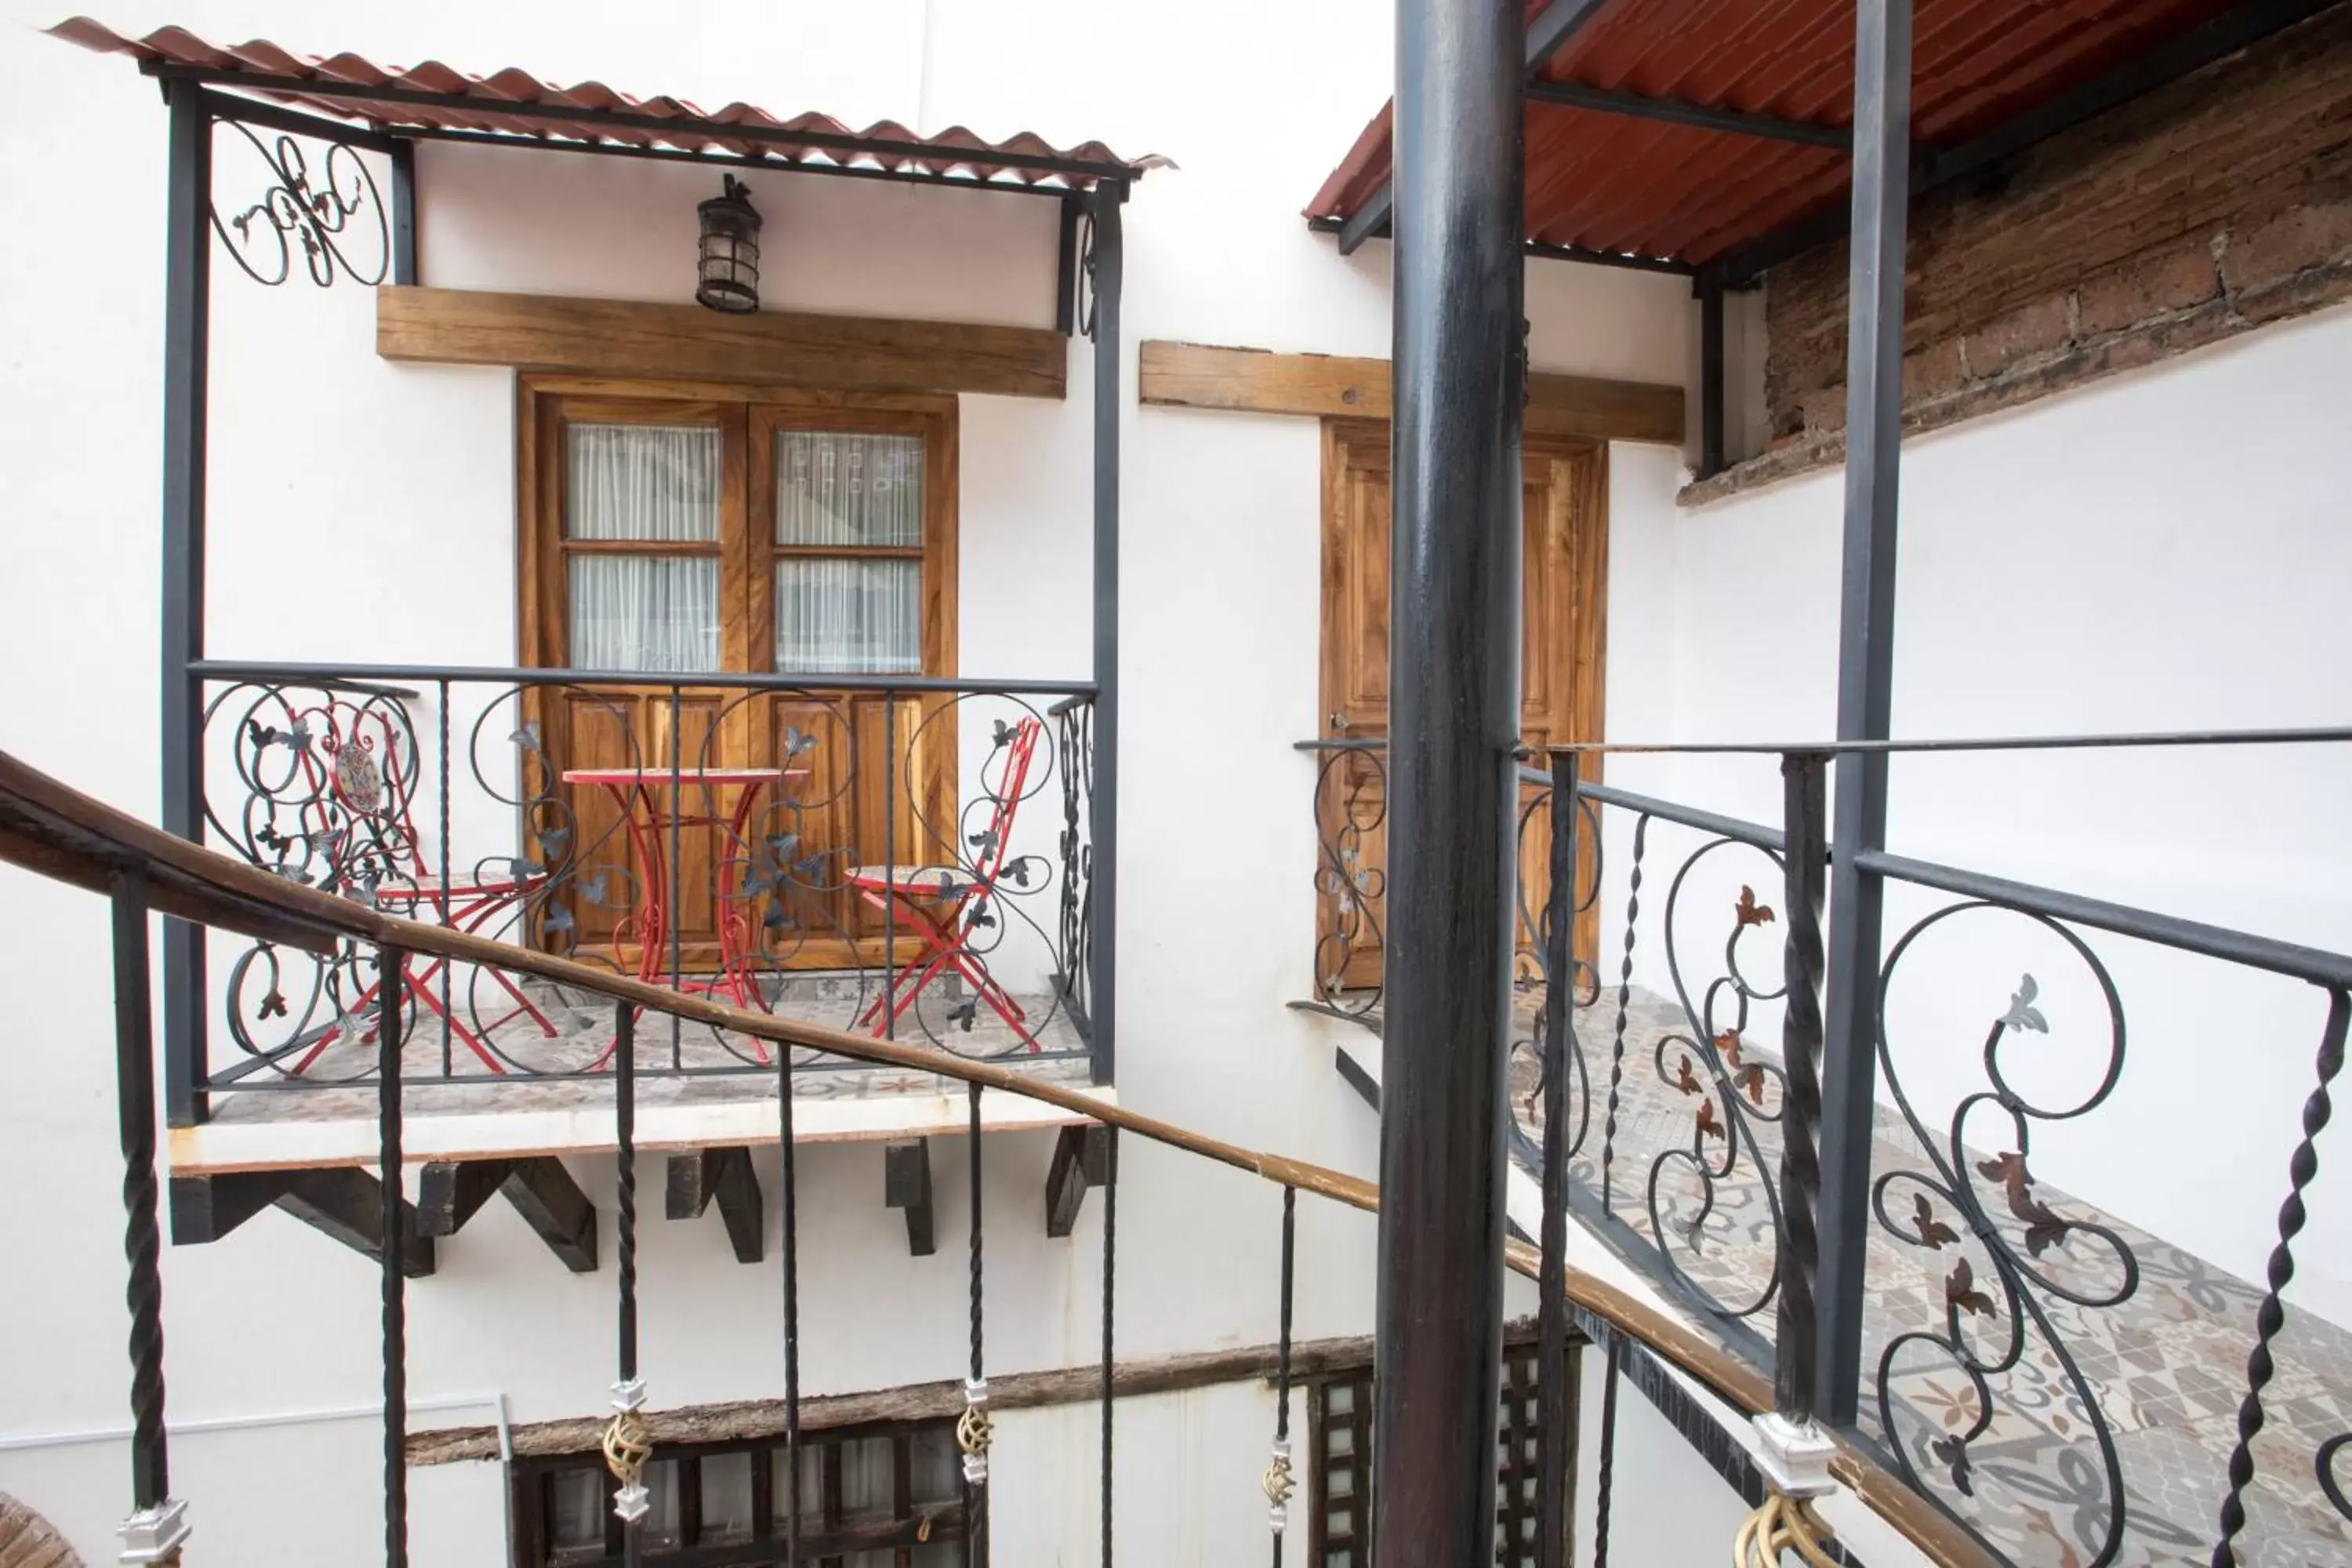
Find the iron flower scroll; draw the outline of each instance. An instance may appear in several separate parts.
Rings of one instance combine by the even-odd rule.
[[[217,203],[210,212],[214,229],[237,265],[255,281],[274,288],[290,278],[298,247],[311,281],[320,288],[331,287],[341,273],[367,287],[383,283],[389,270],[390,245],[385,209],[373,174],[356,150],[341,142],[329,143],[315,177],[301,142],[287,134],[267,142],[241,121],[227,121],[262,161],[262,187],[256,200],[225,218]]]

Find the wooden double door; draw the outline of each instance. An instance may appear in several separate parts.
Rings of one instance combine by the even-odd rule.
[[[720,827],[685,827],[676,834],[674,925],[687,972],[717,966],[719,921],[732,910],[774,959],[795,967],[848,968],[882,962],[883,917],[843,885],[850,866],[936,861],[954,834],[957,717],[951,699],[863,689],[890,676],[954,674],[956,406],[952,398],[898,398],[723,386],[525,377],[520,392],[520,641],[524,665],[640,675],[644,679],[527,690],[519,700],[541,753],[525,761],[524,792],[542,797],[530,826],[560,833],[541,856],[571,870],[555,901],[572,919],[564,945],[637,963],[631,913],[661,869],[635,852],[613,791],[561,781],[566,770],[643,770],[659,811],[730,816],[742,786],[693,782],[702,769],[791,769],[757,798],[741,838]],[[698,675],[772,672],[812,678],[805,686],[759,691],[698,681]],[[843,672],[861,677],[860,689],[824,683]],[[676,795],[664,784],[675,765],[688,780]]]
[[[1524,592],[1522,620],[1521,736],[1530,750],[1601,738],[1608,531],[1605,444],[1529,436],[1523,444]],[[1389,733],[1391,577],[1391,443],[1385,423],[1328,420],[1324,430],[1323,573],[1320,687],[1323,737],[1334,741],[1384,741]],[[1328,875],[1318,880],[1318,939],[1328,969],[1318,981],[1356,990],[1381,984],[1381,956],[1377,933],[1386,931],[1387,799],[1385,755],[1349,753],[1328,758],[1317,803],[1322,870],[1343,832],[1356,865],[1381,876],[1359,878],[1360,910],[1348,910]],[[1550,836],[1539,811],[1520,837],[1519,879],[1524,908],[1539,917]],[[1598,931],[1596,909],[1579,922],[1578,951],[1589,960]],[[1533,935],[1522,921],[1519,935],[1521,973],[1533,973]],[[1521,811],[1535,802],[1536,790],[1521,788]]]

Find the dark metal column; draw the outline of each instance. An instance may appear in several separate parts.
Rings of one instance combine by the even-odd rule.
[[[188,664],[204,655],[205,563],[211,158],[211,121],[194,83],[164,82],[169,113],[162,545],[161,552],[161,825],[166,831],[193,841],[203,837],[202,681],[188,673]],[[206,997],[204,931],[190,922],[167,917],[163,922],[163,1027],[166,1114],[171,1126],[194,1125],[206,1115],[206,1099],[198,1087],[205,1074]]]
[[[1127,194],[1124,184],[1098,182],[1092,197],[1093,233],[1087,265],[1091,276],[1095,380],[1093,586],[1093,668],[1097,687],[1093,729],[1095,771],[1090,809],[1092,931],[1087,981],[1092,1074],[1097,1082],[1112,1082],[1116,1062],[1118,822],[1119,737],[1119,461],[1122,380],[1120,301],[1123,265],[1121,207]]]
[[[416,225],[415,142],[404,139],[393,142],[389,156],[392,189],[392,219],[389,233],[391,250],[391,283],[408,287],[419,283]]]
[[[1493,1557],[1504,1200],[1505,1079],[1514,866],[1520,631],[1524,7],[1519,0],[1399,0],[1397,41],[1389,910],[1386,957],[1372,1531],[1379,1561],[1403,1565],[1478,1563]]]
[[[1885,739],[1890,723],[1912,47],[1912,0],[1858,0],[1849,321],[1847,437],[1837,730],[1840,740]],[[1819,1418],[1834,1426],[1851,1426],[1857,1412],[1874,1105],[1876,988],[1884,885],[1857,864],[1861,851],[1884,847],[1888,761],[1884,752],[1842,752],[1836,759],[1827,947],[1822,1152]]]
[[[1709,278],[1699,284],[1701,312],[1701,436],[1698,476],[1703,479],[1717,474],[1726,467],[1726,305],[1724,290],[1720,283]]]

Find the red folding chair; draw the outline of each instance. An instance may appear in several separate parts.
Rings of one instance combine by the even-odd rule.
[[[427,869],[413,811],[417,769],[413,742],[402,753],[407,731],[376,700],[363,705],[331,697],[299,718],[318,732],[314,750],[301,763],[315,803],[330,825],[335,867],[326,890],[362,895],[385,912],[475,932],[546,882],[548,873],[513,862],[507,872],[456,873],[445,883]],[[492,1072],[504,1073],[507,1067],[483,1038],[517,1017],[528,1016],[551,1039],[561,1031],[503,971],[485,971],[514,1005],[475,1032],[444,1008],[433,983],[448,961],[437,958],[419,969],[413,954],[404,959],[404,984]],[[341,1026],[327,1030],[291,1069],[299,1077],[341,1036]],[[378,988],[371,982],[346,1011],[352,1017],[366,1017]],[[375,1037],[372,1024],[359,1037],[364,1045]]]
[[[978,918],[994,898],[999,880],[1017,859],[1010,855],[1010,837],[1044,725],[1034,716],[1024,716],[1008,734],[1001,788],[992,797],[993,808],[970,866],[939,865],[852,868],[847,880],[873,908],[894,911],[898,926],[917,935],[925,945],[924,957],[894,975],[888,987],[859,1017],[858,1026],[882,1036],[914,1002],[924,985],[949,969],[959,974],[1034,1053],[1041,1047],[1025,1025],[1025,1010],[995,982],[971,941]]]

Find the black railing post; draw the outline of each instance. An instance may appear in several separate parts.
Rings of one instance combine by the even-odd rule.
[[[1704,479],[1722,471],[1727,462],[1726,417],[1726,297],[1721,281],[1709,276],[1698,284],[1701,316],[1700,455],[1697,476]]]
[[[1095,749],[1094,785],[1090,800],[1092,928],[1087,981],[1088,1039],[1094,1081],[1109,1083],[1115,1077],[1117,1037],[1116,991],[1120,698],[1119,660],[1120,464],[1123,362],[1120,332],[1123,262],[1121,208],[1128,194],[1124,184],[1098,181],[1091,196],[1091,248],[1085,263],[1091,279],[1091,328],[1094,353],[1093,673],[1096,684],[1092,729]]]
[[[1390,836],[1371,1512],[1373,1550],[1385,1563],[1470,1564],[1494,1556],[1510,972],[1515,921],[1520,638],[1524,7],[1513,0],[1399,0],[1397,37]]]
[[[179,1545],[189,1534],[184,1505],[170,1499],[160,1268],[159,1188],[156,1172],[154,1065],[146,877],[135,869],[116,876],[110,887],[120,1144],[124,1163],[122,1194],[126,1215],[125,1253],[129,1267],[127,1300],[131,1316],[132,1513],[122,1528],[128,1561],[176,1564]]]
[[[378,1053],[380,1224],[383,1416],[384,1538],[386,1568],[404,1568],[408,1561],[404,1443],[406,1406],[404,1273],[406,1230],[403,1207],[402,1033],[405,955],[396,948],[378,947],[376,968]]]
[[[1818,1354],[1815,1291],[1821,1260],[1817,1212],[1822,1183],[1819,1141],[1823,1104],[1820,1066],[1822,1045],[1823,903],[1826,864],[1824,760],[1820,753],[1788,753],[1781,760],[1784,786],[1784,1007],[1782,1047],[1785,1079],[1780,1183],[1783,1235],[1780,1258],[1775,1358],[1775,1411],[1792,1424],[1811,1423],[1815,1412]]]
[[[210,237],[211,120],[195,84],[166,81],[163,86],[169,114],[161,578],[161,826],[183,839],[200,841],[203,827],[202,682],[187,667],[204,655]],[[194,1125],[206,1117],[206,1001],[204,930],[187,921],[166,919],[163,928],[163,1032],[166,1112],[173,1127]]]
[[[1569,1196],[1567,1083],[1574,985],[1573,931],[1577,911],[1578,758],[1572,752],[1552,757],[1548,897],[1541,1048],[1543,1109],[1538,1326],[1538,1568],[1565,1568],[1568,1541],[1569,1457],[1573,1443],[1565,1273]]]
[[[1890,725],[1912,49],[1912,0],[1859,0],[1849,307],[1847,436],[1837,731],[1839,740],[1885,739]],[[1874,1097],[1875,1014],[1884,883],[1859,865],[1863,852],[1884,847],[1888,760],[1883,752],[1846,752],[1836,759],[1826,968],[1825,1024],[1817,1415],[1833,1427],[1853,1426],[1858,1407]]]
[[[393,141],[389,155],[392,192],[392,209],[389,237],[391,250],[391,283],[401,286],[419,284],[415,191],[415,142],[405,138]]]

